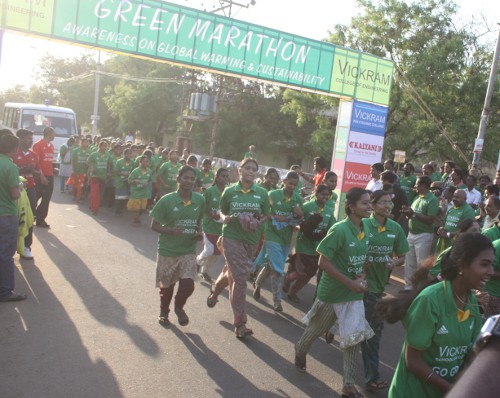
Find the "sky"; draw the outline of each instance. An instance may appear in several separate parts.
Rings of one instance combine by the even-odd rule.
[[[354,0],[308,0],[304,2],[298,2],[287,0],[256,0],[254,5],[249,5],[250,0],[235,0],[239,3],[249,7],[241,7],[233,6],[232,11],[233,18],[312,39],[321,40],[327,37],[329,31],[337,24],[349,24],[352,17],[357,14]],[[3,39],[0,69],[0,90],[19,85],[26,87],[34,83],[37,64],[42,56],[47,53],[59,57],[74,57],[87,50],[77,47],[19,35],[7,31]],[[478,22],[485,16],[491,27],[499,28],[495,23],[500,23],[500,8],[497,0],[455,0],[460,7],[459,16],[460,20],[470,20],[473,16]],[[169,2],[183,5],[202,10],[211,11],[219,6],[219,0],[170,0]],[[494,43],[498,32],[493,32],[485,36],[485,40]],[[228,10],[218,11],[219,15]]]

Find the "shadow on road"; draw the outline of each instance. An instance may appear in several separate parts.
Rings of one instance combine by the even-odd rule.
[[[1,349],[0,372],[1,376],[0,389],[0,397],[53,397],[83,396],[82,391],[88,396],[122,397],[122,393],[111,369],[103,360],[90,358],[88,347],[84,346],[78,330],[61,303],[45,280],[43,275],[32,262],[24,262],[16,272],[16,283],[18,292],[28,292],[28,300],[17,303],[3,303],[0,307],[0,343]]]
[[[152,337],[138,325],[130,324],[127,320],[127,312],[124,306],[107,291],[95,277],[84,262],[59,239],[48,231],[46,234],[38,234],[37,238],[43,246],[47,254],[58,268],[65,278],[72,286],[81,298],[83,303],[89,312],[95,319],[101,323],[124,331],[138,348],[147,355],[154,356],[158,355],[159,351],[159,347]]]

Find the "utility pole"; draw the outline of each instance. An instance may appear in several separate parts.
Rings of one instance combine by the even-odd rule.
[[[98,126],[98,122],[100,118],[98,114],[99,104],[100,79],[101,61],[101,53],[102,52],[98,51],[98,61],[96,65],[95,78],[95,85],[94,102],[93,115],[91,116],[92,124],[92,134],[93,136],[97,135]]]
[[[499,29],[496,48],[494,54],[493,61],[490,73],[486,96],[482,112],[477,139],[483,141],[479,141],[481,146],[484,141],[485,134],[490,112],[490,105],[494,87],[496,75],[500,54],[500,29]],[[477,173],[478,166],[481,152],[479,151],[474,153],[471,169],[473,174]]]
[[[215,152],[219,119],[218,114],[221,101],[223,94],[224,76],[220,75],[218,79],[219,81],[217,92],[216,101],[216,108],[213,117],[212,122],[210,150],[210,159],[213,159],[215,155]],[[239,3],[233,0],[220,0],[220,7],[211,11],[213,13],[215,13],[222,10],[227,17],[231,18],[232,14],[232,9],[233,5],[239,6],[241,8],[249,8],[250,5],[254,6],[256,4],[256,0],[252,0],[245,4]]]

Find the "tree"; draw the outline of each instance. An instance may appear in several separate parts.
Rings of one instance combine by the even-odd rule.
[[[165,128],[169,127],[175,131],[177,127],[177,118],[180,114],[182,94],[182,86],[185,82],[186,70],[160,63],[129,57],[117,56],[107,62],[105,66],[106,71],[120,75],[121,79],[113,85],[109,84],[105,89],[104,102],[109,110],[111,116],[118,120],[118,128],[120,132],[139,129],[147,139],[153,140],[161,127]],[[169,82],[153,80],[158,79],[170,79]]]
[[[425,0],[418,2],[407,3],[400,0],[381,0],[374,3],[368,0],[357,0],[362,13],[353,18],[350,26],[337,25],[328,41],[393,60],[396,64],[384,152],[384,156],[390,157],[394,149],[405,149],[410,159],[428,160],[449,158],[452,152],[455,160],[459,161],[458,155],[443,136],[432,115],[437,118],[456,145],[469,156],[477,130],[489,71],[488,52],[475,35],[465,28],[459,28],[453,23],[457,7],[451,0]],[[494,148],[499,146],[499,138],[489,136]],[[496,157],[492,150],[487,149],[484,156],[491,159]],[[489,123],[499,123],[495,115]]]

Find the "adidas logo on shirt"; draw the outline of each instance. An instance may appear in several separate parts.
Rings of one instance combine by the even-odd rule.
[[[180,210],[176,207],[174,207],[173,211],[176,212]]]
[[[355,242],[353,242],[349,244],[349,247],[355,247]]]
[[[445,326],[443,325],[438,329],[437,334],[444,335],[442,334],[447,334],[449,333]]]

